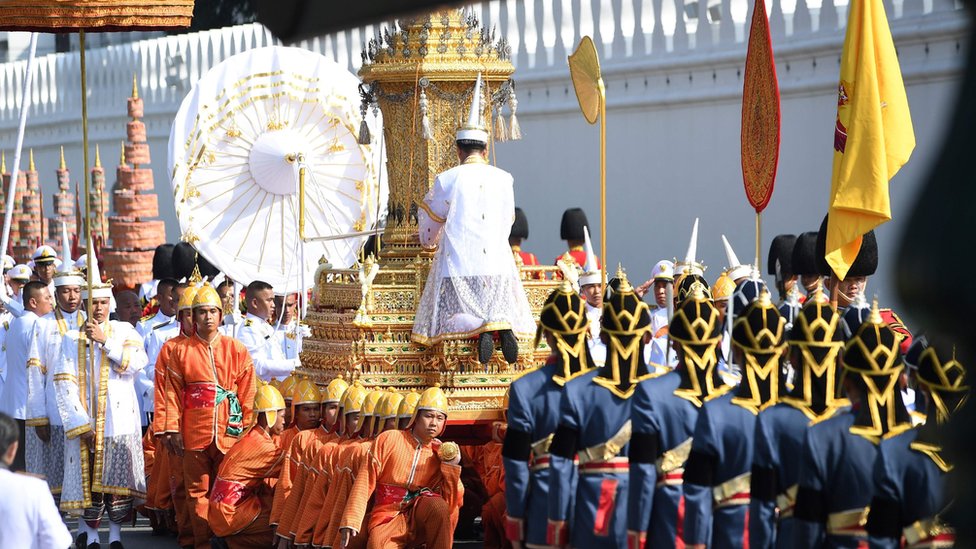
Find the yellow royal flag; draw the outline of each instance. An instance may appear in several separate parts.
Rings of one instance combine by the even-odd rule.
[[[841,63],[829,214],[826,238],[826,259],[839,279],[843,280],[860,249],[862,235],[891,219],[888,182],[908,160],[916,144],[906,93],[882,0],[858,0],[848,3],[849,16]]]

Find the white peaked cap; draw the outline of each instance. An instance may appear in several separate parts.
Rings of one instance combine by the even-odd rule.
[[[652,268],[652,278],[656,280],[664,280],[673,281],[674,275],[674,262],[667,260],[661,260]]]
[[[743,278],[750,277],[753,270],[753,265],[744,265],[740,263],[732,247],[724,234],[721,235],[728,263],[728,277],[734,281]]]
[[[71,256],[70,240],[66,223],[62,222],[61,227],[62,253],[63,261],[53,278],[54,287],[71,286],[85,286],[85,279],[76,268]]]
[[[481,92],[482,88],[482,76],[479,71],[472,95],[471,105],[467,121],[456,133],[456,141],[472,141],[487,144],[489,137],[487,130],[482,121]]]
[[[30,267],[24,264],[18,264],[9,270],[7,274],[10,279],[20,281],[29,281],[33,273]]]
[[[583,266],[583,273],[579,279],[580,286],[592,284],[602,284],[602,273],[596,255],[593,250],[592,244],[587,227],[584,226],[584,248],[586,256],[585,263]]]
[[[112,283],[102,283],[97,258],[93,254],[88,263],[88,268],[92,283],[91,287],[82,286],[82,298],[87,299],[89,295],[93,298],[113,298]]]

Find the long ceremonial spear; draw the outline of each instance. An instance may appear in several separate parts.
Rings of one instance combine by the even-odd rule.
[[[761,213],[768,204],[773,192],[778,162],[780,138],[780,96],[764,0],[755,0],[746,56],[743,92],[741,138],[741,160],[746,197],[756,212],[756,246],[755,265],[761,273]]]
[[[593,125],[599,118],[600,124],[600,214],[601,226],[600,241],[602,281],[604,288],[607,280],[606,239],[606,101],[605,85],[601,75],[599,58],[592,39],[588,36],[584,36],[573,54],[568,57],[570,74],[581,110],[587,122]]]

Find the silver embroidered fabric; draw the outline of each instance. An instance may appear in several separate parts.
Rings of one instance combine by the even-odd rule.
[[[430,344],[445,339],[468,338],[481,332],[509,329],[523,336],[531,336],[535,325],[521,282],[517,276],[493,275],[437,278],[434,274],[437,270],[436,259],[417,311],[413,332],[424,343]]]
[[[105,458],[101,484],[110,491],[114,489],[128,489],[137,499],[144,500],[146,489],[143,449],[141,437],[137,434],[131,434],[105,438]]]
[[[46,444],[37,435],[34,427],[28,426],[26,430],[25,454],[28,473],[39,476],[45,479],[53,493],[59,493],[62,487],[64,471],[64,442],[65,438],[63,426],[49,425],[50,439]]]

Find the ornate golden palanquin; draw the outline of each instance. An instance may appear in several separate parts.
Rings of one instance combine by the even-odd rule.
[[[497,351],[487,367],[477,362],[476,340],[448,341],[429,347],[410,342],[411,331],[434,252],[420,247],[415,206],[428,193],[436,175],[458,164],[454,134],[469,106],[473,85],[480,71],[485,85],[484,120],[515,102],[508,45],[483,28],[474,17],[457,10],[448,10],[406,21],[370,41],[363,53],[364,63],[361,71],[364,114],[376,109],[382,112],[390,191],[387,223],[376,263],[380,267],[372,282],[361,283],[361,268],[335,269],[324,263],[316,274],[314,296],[306,320],[313,333],[304,343],[302,362],[304,373],[322,383],[340,374],[369,386],[393,387],[399,390],[422,389],[438,382],[450,398],[452,424],[500,419],[505,388],[524,371],[542,364],[549,352],[544,343],[536,350],[531,340],[521,340],[518,364],[508,365]],[[552,279],[556,267],[522,267],[523,285],[533,311],[537,316],[548,294],[556,287]],[[366,257],[362,271],[369,272],[375,260]],[[549,274],[540,280],[539,271]]]

